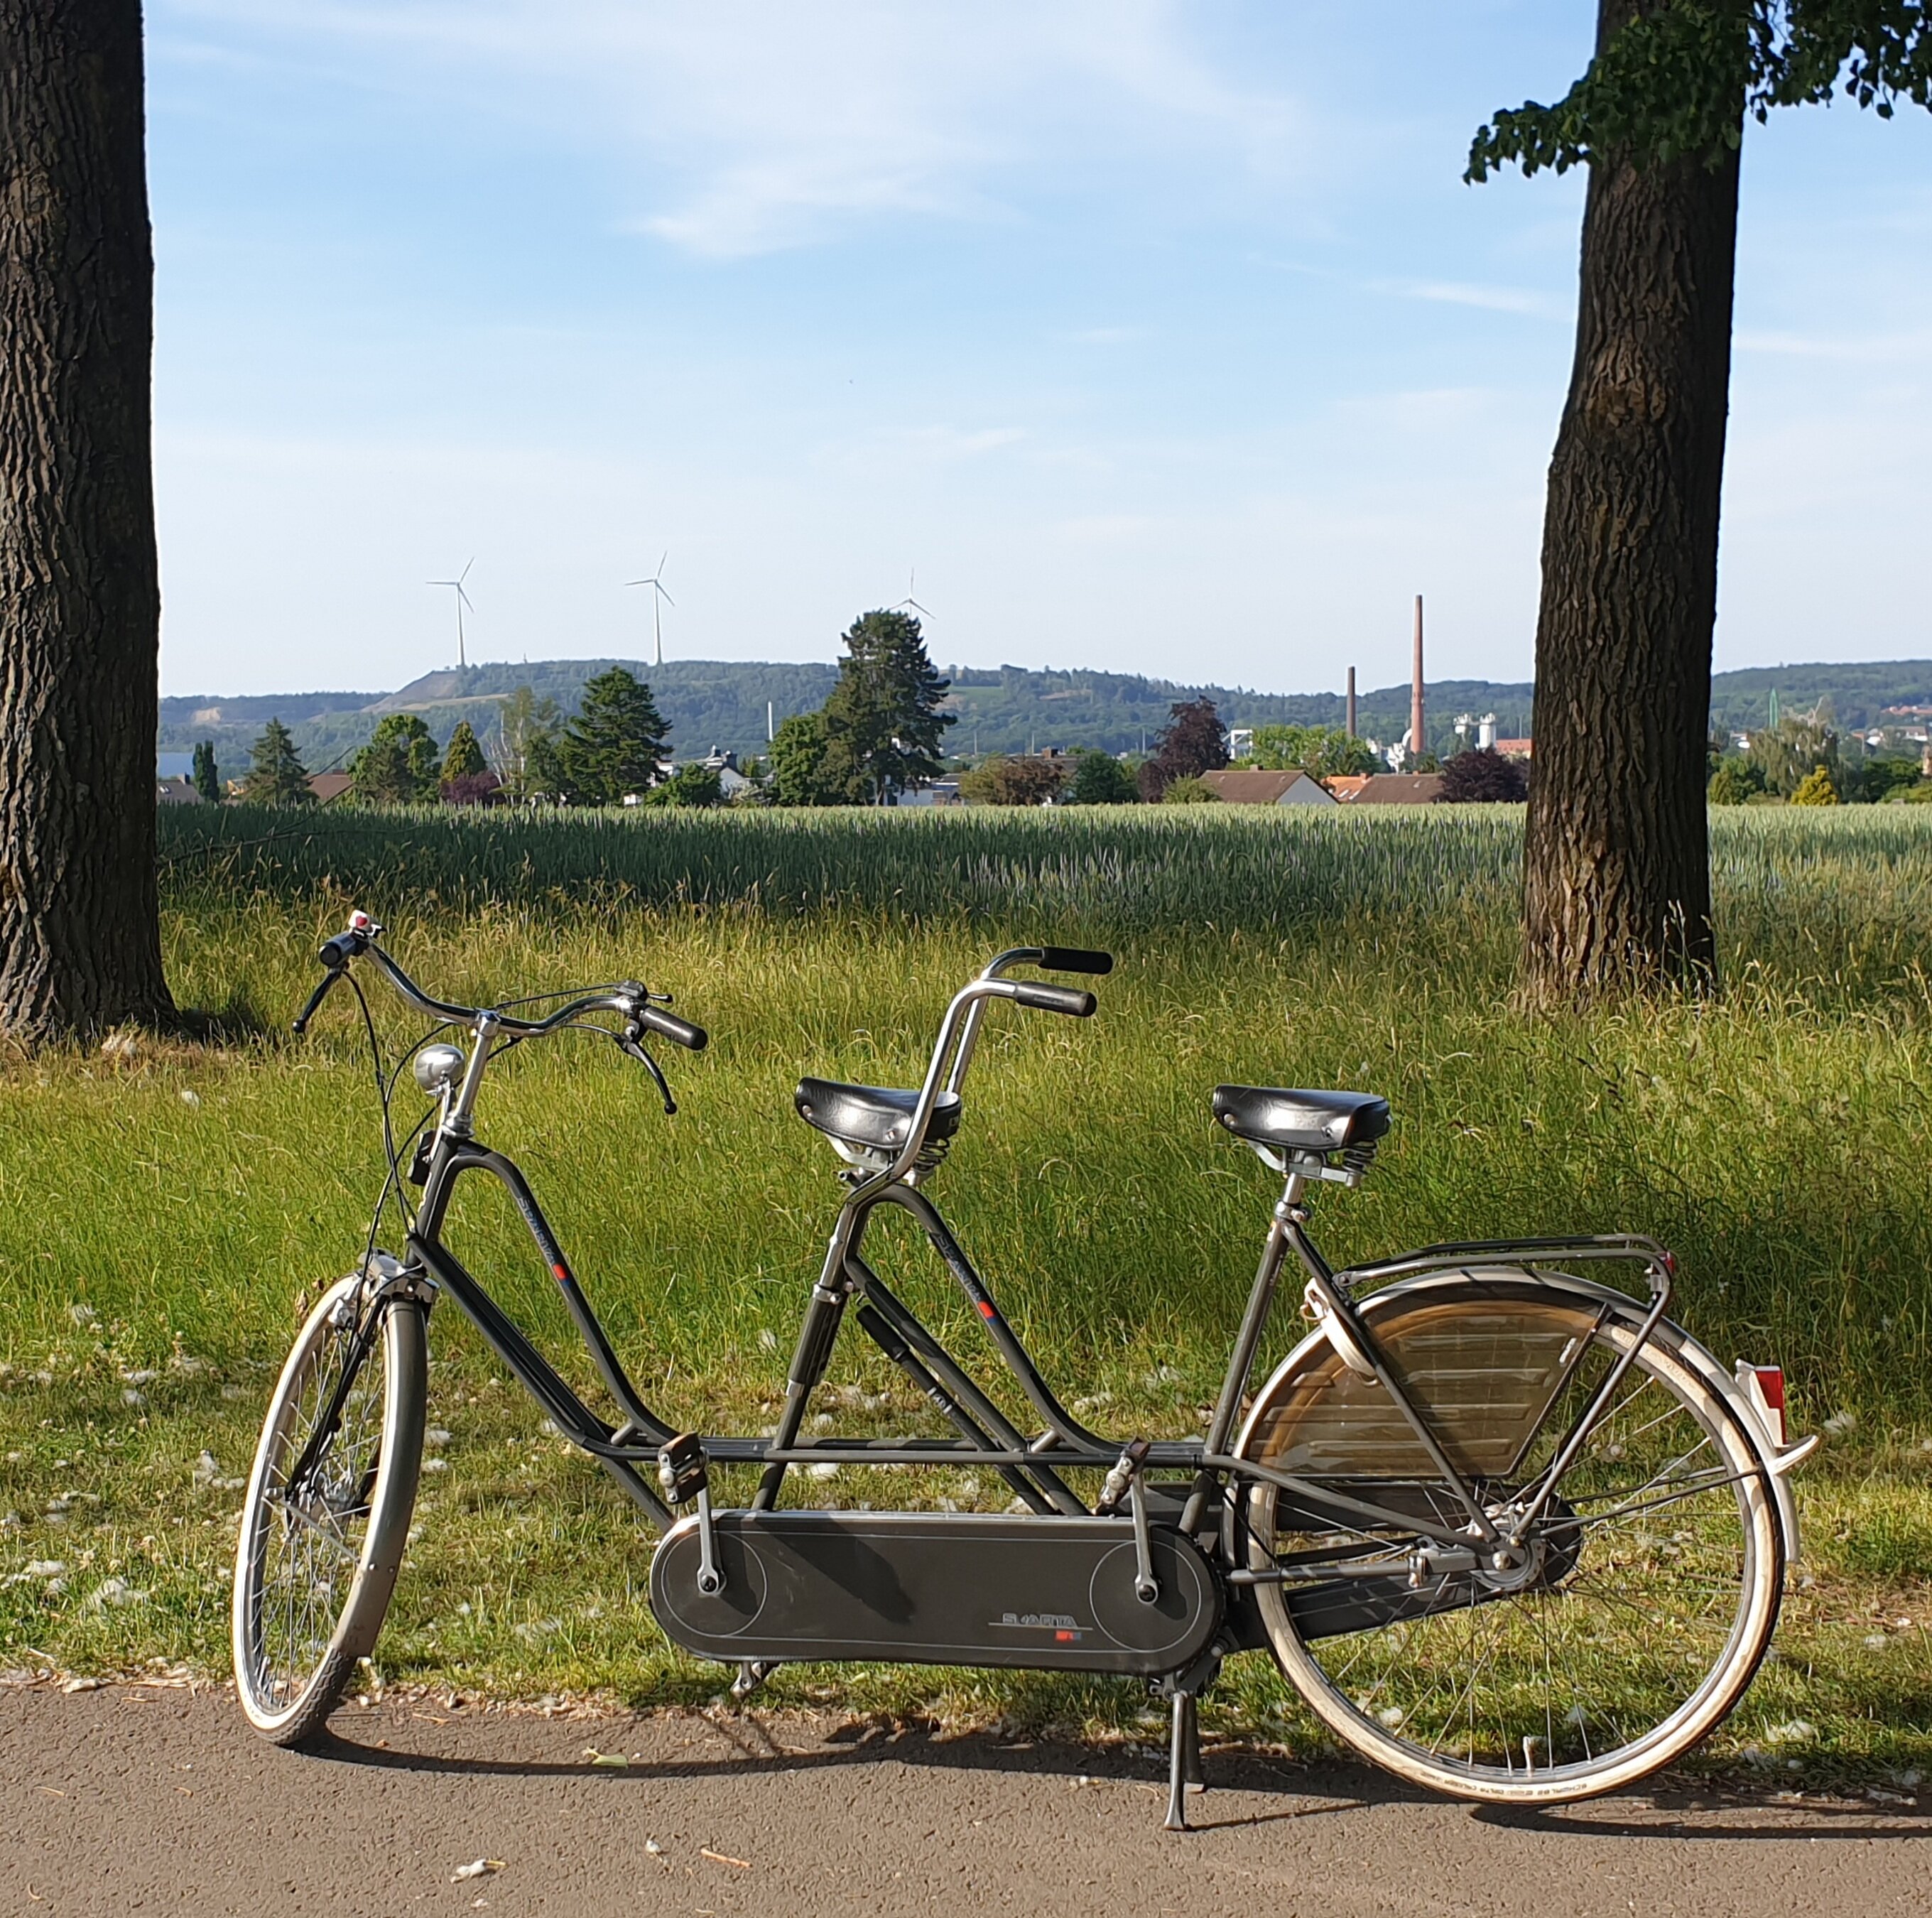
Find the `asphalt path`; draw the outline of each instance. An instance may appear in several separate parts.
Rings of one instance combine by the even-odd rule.
[[[1672,1787],[1538,1815],[1495,1813],[1417,1796],[1372,1772],[1212,1748],[1189,1834],[1166,1833],[1160,1763],[1144,1749],[1016,1743],[785,1714],[617,1714],[484,1708],[439,1697],[344,1709],[318,1748],[284,1753],[254,1739],[222,1689],[125,1684],[70,1693],[54,1682],[0,1684],[0,1913],[379,1914],[740,1914],[892,1913],[1323,1914],[1684,1914],[1684,1918],[1932,1912],[1932,1826],[1918,1802]]]

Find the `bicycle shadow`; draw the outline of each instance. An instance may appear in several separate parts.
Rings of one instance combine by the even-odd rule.
[[[696,1734],[688,1748],[608,1768],[538,1754],[463,1754],[370,1742],[345,1729],[331,1728],[305,1750],[312,1759],[386,1770],[470,1778],[595,1778],[603,1789],[646,1789],[668,1778],[700,1782],[730,1775],[817,1772],[888,1763],[932,1770],[1062,1781],[1067,1787],[1125,1784],[1166,1798],[1166,1754],[1152,1748],[1012,1740],[990,1732],[950,1735],[866,1721],[784,1742],[784,1726],[747,1714],[724,1718],[695,1713],[683,1721]],[[1644,1789],[1584,1804],[1537,1810],[1468,1805],[1466,1814],[1486,1824],[1545,1837],[1870,1841],[1932,1832],[1932,1808],[1805,1796],[1764,1786],[1666,1777]],[[1196,1831],[1241,1829],[1393,1806],[1448,1806],[1447,1801],[1386,1773],[1334,1758],[1308,1763],[1235,1742],[1204,1750],[1209,1789],[1190,1797],[1190,1823]],[[471,1721],[491,1724],[491,1742],[501,1739],[502,1720]],[[594,1738],[596,1721],[583,1727]]]

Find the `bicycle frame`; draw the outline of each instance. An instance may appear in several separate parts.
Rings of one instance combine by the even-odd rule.
[[[1022,947],[1000,955],[949,1006],[901,1150],[855,1167],[802,1318],[773,1436],[702,1435],[706,1460],[761,1467],[753,1510],[772,1509],[792,1466],[825,1463],[995,1470],[1031,1511],[1080,1516],[1094,1511],[1065,1481],[1067,1472],[1114,1472],[1133,1442],[1135,1469],[1192,1473],[1179,1529],[1195,1534],[1232,1484],[1266,1480],[1289,1496],[1312,1525],[1405,1530],[1449,1548],[1468,1547],[1471,1527],[1486,1547],[1504,1547],[1474,1486],[1458,1472],[1385,1364],[1351,1296],[1354,1285],[1448,1265],[1570,1258],[1638,1262],[1652,1280],[1652,1301],[1640,1335],[1561,1448],[1561,1463],[1573,1455],[1668,1304],[1671,1258],[1655,1241],[1631,1235],[1436,1247],[1381,1265],[1336,1274],[1310,1237],[1304,1195],[1316,1167],[1288,1167],[1204,1439],[1132,1442],[1096,1433],[1061,1403],[939,1211],[919,1188],[927,1130],[940,1094],[962,1090],[988,1001],[1063,992],[1005,980],[1006,968],[1039,962],[1048,949]],[[477,1019],[475,1049],[460,1090],[448,1100],[430,1154],[408,1261],[448,1294],[566,1439],[600,1463],[656,1528],[668,1529],[674,1515],[641,1472],[679,1433],[652,1409],[626,1370],[520,1168],[472,1137],[470,1121],[491,1046],[491,1018]],[[1370,1361],[1462,1508],[1460,1519],[1432,1520],[1230,1454],[1228,1449],[1291,1254],[1322,1312]],[[443,1241],[442,1229],[458,1180],[472,1171],[488,1173],[508,1190],[622,1419],[613,1426],[595,1413]],[[1003,1367],[1043,1424],[1036,1436],[1022,1432],[862,1256],[867,1226],[882,1205],[906,1212],[968,1298]],[[805,1436],[802,1428],[811,1397],[823,1380],[848,1311],[854,1309],[862,1330],[956,1427],[954,1439],[881,1439]],[[442,1016],[453,1010],[420,994],[380,949],[371,947],[400,990]],[[1521,1529],[1534,1523],[1559,1474],[1551,1471]],[[1228,1564],[1232,1583],[1259,1583],[1269,1574]]]

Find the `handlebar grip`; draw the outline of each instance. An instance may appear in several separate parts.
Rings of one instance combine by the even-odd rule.
[[[704,1050],[708,1043],[708,1033],[704,1028],[655,1007],[641,1007],[636,1016],[640,1025],[693,1052]]]
[[[1105,976],[1112,971],[1114,962],[1112,955],[1104,951],[1049,947],[1042,950],[1036,964],[1045,970]]]
[[[367,948],[367,937],[361,932],[352,929],[337,935],[322,943],[317,953],[318,961],[329,969],[332,974],[340,971],[348,962]]]
[[[1016,983],[1013,996],[1018,1004],[1082,1019],[1092,1016],[1098,1002],[1092,992],[1034,982]]]

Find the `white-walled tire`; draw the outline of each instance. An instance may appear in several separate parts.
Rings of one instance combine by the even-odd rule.
[[[253,1728],[276,1743],[293,1745],[319,1731],[362,1658],[372,1649],[391,1599],[406,1538],[419,1475],[427,1393],[427,1334],[424,1307],[406,1297],[383,1302],[370,1324],[358,1303],[362,1281],[351,1276],[332,1287],[308,1318],[286,1360],[265,1419],[243,1506],[232,1597],[232,1643],[238,1698]],[[308,1456],[299,1485],[288,1481]]]
[[[1328,1730],[1367,1758],[1415,1784],[1460,1799],[1521,1805],[1560,1803],[1626,1787],[1689,1751],[1736,1706],[1770,1643],[1784,1578],[1784,1540],[1761,1449],[1720,1394],[1684,1355],[1689,1337],[1666,1322],[1640,1351],[1608,1413],[1564,1475],[1540,1544],[1544,1569],[1513,1591],[1476,1573],[1382,1581],[1382,1616],[1364,1615],[1357,1585],[1257,1587],[1263,1622],[1282,1670]],[[1364,1302],[1375,1337],[1460,1465],[1486,1458],[1483,1502],[1493,1516],[1550,1461],[1589,1394],[1634,1342],[1638,1313],[1522,1276],[1495,1274],[1390,1292]],[[1438,1511],[1454,1508],[1441,1479],[1381,1388],[1351,1372],[1325,1341],[1310,1340],[1286,1362],[1262,1393],[1239,1443],[1247,1457],[1313,1481],[1353,1479],[1355,1493],[1385,1502],[1398,1484]],[[1400,1556],[1423,1542],[1391,1529],[1376,1535],[1276,1530],[1288,1496],[1264,1484],[1249,1497],[1250,1562],[1296,1551]],[[1524,1449],[1508,1470],[1494,1469],[1512,1447],[1511,1394],[1520,1404]],[[1536,1409],[1540,1378],[1560,1380],[1540,1415]]]

